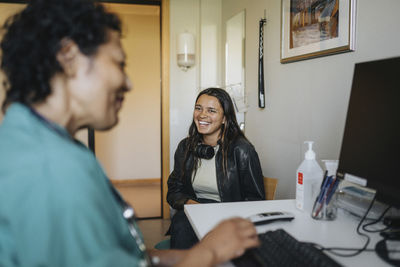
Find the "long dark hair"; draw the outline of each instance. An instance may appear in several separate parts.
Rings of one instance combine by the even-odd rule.
[[[231,143],[235,141],[237,138],[241,137],[246,139],[237,122],[236,116],[233,103],[231,98],[228,93],[224,90],[220,88],[207,88],[199,93],[195,101],[196,103],[200,96],[205,95],[212,96],[217,98],[223,110],[223,114],[225,117],[225,122],[226,123],[222,124],[218,143],[220,147],[222,153],[223,165],[223,171],[226,177],[227,169],[227,159],[228,149]],[[194,119],[191,125],[189,131],[186,143],[184,165],[185,167],[191,153],[194,157],[194,161],[193,163],[192,174],[196,174],[199,163],[199,158],[193,152],[196,148],[197,145],[203,141],[203,136],[198,131]]]

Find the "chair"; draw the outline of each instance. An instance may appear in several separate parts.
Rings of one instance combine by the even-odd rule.
[[[274,178],[264,177],[264,187],[266,198],[266,200],[272,200],[275,198],[275,194],[278,182],[278,179]]]

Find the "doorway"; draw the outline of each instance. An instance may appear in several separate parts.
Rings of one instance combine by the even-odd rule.
[[[135,209],[138,218],[158,218],[162,216],[161,197],[161,175],[162,171],[161,156],[161,54],[160,27],[160,5],[148,5],[104,3],[108,10],[118,15],[122,22],[122,31],[123,37],[121,41],[127,57],[126,71],[132,82],[134,88],[126,96],[120,115],[120,123],[109,132],[94,132],[94,148],[96,156],[103,166],[110,179],[124,197]]]

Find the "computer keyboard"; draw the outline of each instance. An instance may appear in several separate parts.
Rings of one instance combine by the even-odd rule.
[[[274,231],[269,231],[259,235],[261,245],[257,248],[247,250],[245,254],[237,259],[233,260],[234,265],[238,267],[273,266],[285,267],[286,266],[305,266],[309,267],[314,266],[322,266],[326,267],[333,266],[342,266],[320,250],[316,248],[311,244],[298,241],[283,229],[279,229]]]

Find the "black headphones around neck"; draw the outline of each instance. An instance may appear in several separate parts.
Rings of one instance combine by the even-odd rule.
[[[197,157],[205,159],[210,159],[214,157],[215,153],[214,147],[210,145],[202,144],[201,143],[196,146],[194,153]]]

